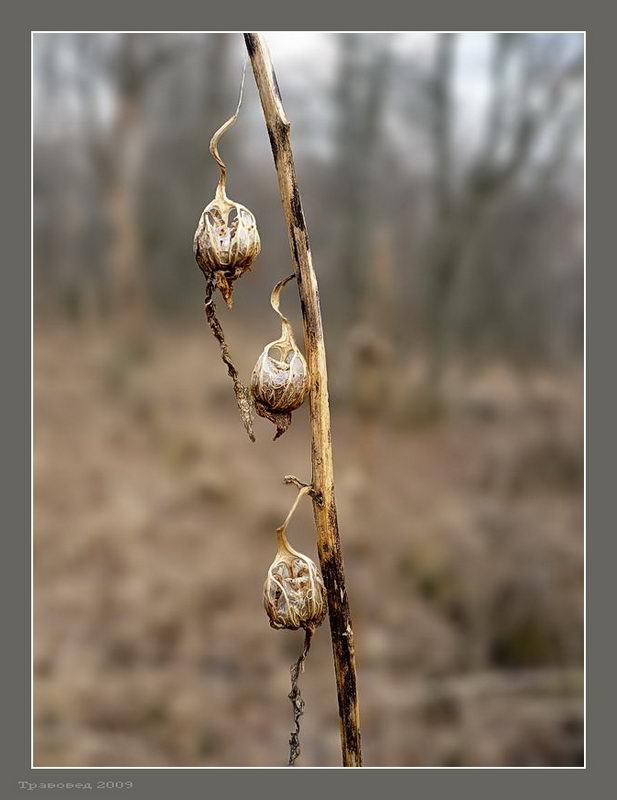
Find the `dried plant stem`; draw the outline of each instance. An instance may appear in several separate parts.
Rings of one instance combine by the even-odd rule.
[[[303,649],[301,654],[297,660],[291,667],[291,690],[288,696],[292,704],[294,727],[290,735],[289,743],[290,749],[288,765],[293,766],[301,752],[299,734],[300,736],[300,719],[304,712],[305,706],[305,702],[302,697],[299,686],[299,677],[302,673],[304,669],[304,664],[310,648],[314,628],[308,627],[305,630],[305,635]]]
[[[335,501],[330,419],[325,351],[318,288],[312,264],[308,235],[297,182],[290,140],[290,124],[286,117],[271,60],[262,36],[257,33],[245,33],[244,36],[259,94],[274,158],[301,303],[304,327],[305,354],[311,377],[310,404],[313,505],[321,570],[327,594],[341,730],[342,759],[344,766],[362,766],[362,761],[353,633],[346,590]]]
[[[232,380],[235,395],[243,424],[251,441],[255,442],[252,424],[252,413],[250,395],[248,390],[239,379],[237,370],[231,358],[221,325],[216,314],[216,307],[213,297],[215,286],[214,281],[207,277],[206,282],[205,307],[206,318],[211,329],[220,346],[222,359],[227,367],[228,373]]]

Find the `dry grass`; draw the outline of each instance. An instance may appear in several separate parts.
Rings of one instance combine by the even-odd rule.
[[[269,423],[257,420],[257,444],[247,442],[217,350],[205,328],[157,331],[147,357],[122,356],[105,334],[39,324],[35,348],[35,765],[280,765],[285,763],[290,726],[289,667],[301,648],[302,633],[272,632],[261,604],[262,581],[275,553],[275,528],[282,523],[295,491],[280,484],[285,473],[309,478],[307,409],[297,411],[293,428],[274,444]],[[339,512],[356,640],[366,765],[513,764],[578,764],[582,756],[582,412],[578,377],[535,381],[530,392],[509,391],[508,373],[496,372],[471,386],[446,425],[414,433],[382,425],[371,438],[353,415],[335,403],[333,423]],[[303,719],[303,766],[339,764],[338,722],[329,638],[324,630],[317,633],[302,683],[308,711]],[[257,329],[237,348],[239,330],[228,327],[240,370],[247,375],[271,328]],[[290,537],[299,550],[315,556],[309,504],[298,511]]]

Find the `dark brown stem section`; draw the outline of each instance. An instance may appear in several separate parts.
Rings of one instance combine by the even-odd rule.
[[[273,154],[297,281],[303,317],[305,353],[311,377],[310,403],[312,475],[313,501],[319,559],[327,596],[341,727],[342,758],[344,766],[362,766],[362,761],[353,633],[347,597],[335,502],[330,417],[325,350],[318,287],[310,252],[309,239],[296,177],[290,138],[290,124],[285,115],[277,82],[268,51],[262,36],[257,33],[245,33],[244,36],[258,90]]]

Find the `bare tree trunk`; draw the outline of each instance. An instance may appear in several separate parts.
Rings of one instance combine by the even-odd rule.
[[[384,39],[376,46],[369,65],[361,65],[359,55],[372,38],[361,34],[340,34],[342,55],[337,94],[339,112],[338,153],[337,157],[339,166],[334,172],[335,179],[334,194],[337,199],[337,217],[340,221],[340,231],[338,237],[338,259],[345,284],[346,314],[349,319],[358,318],[367,284],[369,264],[374,243],[372,232],[376,229],[375,221],[371,219],[372,205],[371,201],[374,179],[378,171],[375,162],[378,157],[379,127],[382,120],[391,55]],[[363,90],[358,98],[358,88]]]
[[[107,199],[112,228],[110,262],[111,298],[112,311],[122,339],[131,347],[140,347],[145,343],[147,310],[146,280],[143,271],[143,253],[139,214],[139,198],[142,182],[144,146],[143,97],[147,71],[136,60],[134,33],[124,33],[122,37],[117,58],[115,77],[117,104],[112,133],[112,151],[107,162],[112,169]]]
[[[452,202],[452,133],[453,111],[452,99],[456,34],[450,33],[440,33],[437,41],[435,61],[435,71],[430,89],[432,104],[431,128],[434,151],[433,156],[435,175],[435,201],[437,218],[442,222],[450,215]]]
[[[365,291],[363,308],[357,324],[353,326],[344,348],[349,371],[346,392],[358,426],[354,444],[355,457],[350,464],[349,474],[354,477],[354,502],[358,524],[367,532],[376,522],[373,517],[375,477],[379,466],[379,425],[388,412],[395,389],[393,378],[397,371],[393,369],[393,321],[396,315],[395,307],[394,258],[391,229],[383,224],[375,234],[369,269],[370,290]]]
[[[274,158],[296,274],[303,316],[305,348],[311,379],[310,402],[313,505],[320,563],[327,594],[341,728],[343,766],[362,766],[362,760],[353,632],[347,596],[334,492],[334,481],[326,361],[318,287],[310,253],[308,233],[301,203],[290,140],[290,124],[286,117],[271,60],[262,36],[256,33],[245,33],[245,40],[259,93]]]
[[[441,34],[438,39],[433,80],[431,84],[433,141],[434,147],[436,198],[435,231],[428,254],[428,288],[426,310],[426,326],[428,341],[428,362],[425,385],[420,401],[423,415],[433,416],[443,409],[443,378],[451,332],[451,307],[454,289],[464,264],[480,260],[479,253],[492,211],[523,170],[544,126],[562,111],[565,84],[579,75],[582,65],[578,60],[534,76],[528,74],[533,58],[521,60],[517,90],[517,115],[511,126],[510,136],[505,137],[505,109],[511,98],[507,91],[507,60],[515,54],[523,55],[530,40],[527,35],[497,33],[494,38],[494,52],[491,67],[491,91],[482,146],[475,161],[465,175],[455,195],[453,188],[452,148],[451,133],[453,116],[452,89],[455,39],[452,34]],[[530,83],[539,91],[540,103],[530,103]]]

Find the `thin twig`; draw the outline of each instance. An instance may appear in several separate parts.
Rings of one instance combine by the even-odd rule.
[[[250,394],[248,390],[240,381],[237,370],[231,358],[221,325],[216,314],[216,307],[213,297],[215,286],[213,280],[206,278],[205,311],[207,320],[214,335],[220,345],[222,361],[226,364],[228,373],[232,380],[237,403],[243,424],[251,441],[255,443],[255,438],[252,425],[252,414]]]
[[[319,505],[323,504],[323,499],[318,491],[315,490],[311,485],[304,482],[300,480],[295,476],[291,475],[286,475],[283,479],[283,483],[287,485],[295,485],[299,489],[305,488],[309,488],[309,494]]]

